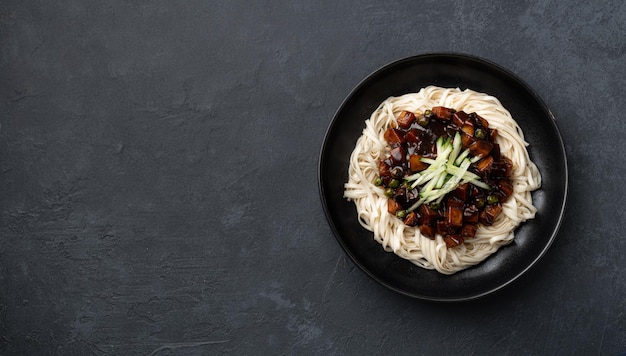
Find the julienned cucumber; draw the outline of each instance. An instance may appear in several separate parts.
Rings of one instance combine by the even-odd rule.
[[[479,176],[473,173],[468,171],[475,158],[469,159],[469,150],[467,149],[462,152],[462,142],[460,134],[457,132],[453,139],[447,138],[439,137],[436,142],[437,157],[435,159],[425,158],[420,158],[421,161],[430,165],[429,167],[418,173],[406,177],[412,188],[421,186],[420,193],[420,199],[407,210],[409,212],[414,210],[422,204],[441,200],[444,195],[454,190],[459,184],[470,183],[484,189],[491,189],[488,185],[481,181]]]

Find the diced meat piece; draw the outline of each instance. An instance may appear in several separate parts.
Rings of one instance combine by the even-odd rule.
[[[462,226],[463,224],[463,209],[460,207],[448,205],[446,208],[446,224],[453,228],[458,228]]]
[[[513,165],[511,161],[508,158],[501,156],[501,159],[493,163],[492,169],[490,173],[494,179],[498,179],[507,178],[511,176]]]
[[[450,248],[455,247],[461,245],[464,241],[463,237],[457,234],[452,235],[443,236],[445,237],[443,239],[447,247]]]
[[[486,157],[477,162],[476,163],[475,165],[478,172],[483,173],[489,172],[491,168],[494,161],[492,156],[490,155]]]
[[[403,136],[401,131],[397,129],[391,128],[390,128],[386,130],[384,134],[384,138],[391,147],[396,147],[402,145],[404,142]]]
[[[413,172],[418,172],[428,168],[428,164],[421,161],[420,159],[423,158],[419,155],[413,154],[409,156],[409,169]]]
[[[405,225],[410,226],[416,226],[418,223],[418,217],[416,213],[417,212],[412,212],[408,214],[407,215],[403,221]]]
[[[463,202],[467,200],[468,199],[469,191],[469,183],[464,183],[459,185],[456,189],[451,192],[451,195],[456,198]]]
[[[436,232],[441,235],[444,236],[451,234],[455,232],[455,228],[451,226],[444,220],[437,220],[436,225]]]
[[[396,120],[398,124],[398,126],[405,129],[409,128],[411,124],[415,121],[415,117],[414,113],[407,111],[402,111]]]
[[[469,118],[469,115],[463,111],[456,111],[452,116],[452,121],[457,127],[461,128]]]
[[[479,220],[479,210],[477,206],[473,204],[467,204],[464,209],[463,215],[463,219],[464,223],[477,223]]]
[[[423,224],[419,226],[419,227],[421,234],[431,239],[434,239],[435,235],[435,230],[433,226],[429,224]]]
[[[498,215],[502,210],[502,206],[498,203],[490,205],[487,205],[481,213],[480,216],[480,222],[485,225],[492,225]]]
[[[452,116],[452,114],[456,111],[453,109],[441,106],[437,106],[432,108],[432,111],[435,117],[440,120],[447,121],[451,120]]]
[[[506,201],[511,195],[513,193],[514,189],[513,185],[511,181],[507,179],[503,179],[498,182],[496,186],[497,194],[498,198],[499,196],[499,201],[502,202]]]
[[[421,132],[415,129],[413,129],[404,134],[404,140],[412,144],[416,144],[420,142],[421,140]]]
[[[474,126],[472,122],[470,121],[466,121],[461,127],[462,132],[466,134],[471,137],[475,136],[474,135]]]
[[[472,136],[464,132],[462,132],[461,135],[462,145],[464,149],[466,149],[473,145],[476,141],[476,139]]]
[[[465,224],[461,229],[460,234],[462,238],[467,239],[475,237],[477,230],[477,225],[473,224]]]
[[[387,201],[388,209],[388,213],[395,214],[398,210],[402,210],[402,208],[400,204],[393,199],[388,199]]]
[[[424,204],[419,207],[420,223],[421,224],[432,225],[437,217],[437,211],[433,209],[428,205]]]
[[[474,156],[479,156],[484,157],[488,155],[492,148],[492,144],[488,142],[485,140],[477,140],[469,146],[470,153]]]
[[[390,152],[390,157],[394,165],[400,165],[405,162],[405,153],[404,149],[400,146],[393,148]]]
[[[446,206],[448,206],[459,207],[459,208],[463,207],[464,203],[465,202],[461,200],[454,196],[448,196],[446,200]]]

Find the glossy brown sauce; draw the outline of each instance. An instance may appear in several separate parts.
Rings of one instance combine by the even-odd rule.
[[[495,141],[497,130],[490,128],[487,120],[474,113],[469,113],[439,106],[418,114],[404,111],[396,118],[397,127],[387,129],[384,136],[391,149],[388,155],[379,162],[379,177],[376,183],[384,188],[388,198],[388,212],[394,214],[409,226],[417,226],[423,235],[433,239],[436,234],[441,234],[448,247],[454,247],[475,236],[478,224],[491,225],[502,210],[502,203],[506,201],[513,192],[513,185],[510,179],[512,168],[512,161],[501,154],[499,146]],[[436,140],[440,137],[453,139],[457,132],[461,135],[463,150],[469,149],[469,158],[475,158],[476,162],[470,165],[469,171],[480,176],[480,181],[488,185],[490,189],[485,189],[470,183],[461,184],[441,199],[439,203],[434,202],[420,205],[414,210],[410,209],[420,198],[420,186],[412,188],[405,178],[412,174],[427,169],[428,165],[419,159],[424,158],[437,158]]]

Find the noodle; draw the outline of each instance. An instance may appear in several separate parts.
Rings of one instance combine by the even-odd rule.
[[[531,192],[541,187],[541,176],[536,166],[529,158],[522,130],[496,97],[468,89],[446,88],[428,86],[415,93],[389,98],[382,103],[365,122],[365,127],[351,156],[348,173],[349,178],[345,186],[344,197],[355,203],[359,222],[365,229],[373,232],[374,238],[384,249],[427,269],[434,269],[443,274],[451,274],[480,263],[502,246],[513,242],[515,228],[525,221],[534,217],[537,210],[532,203]],[[489,122],[489,126],[498,130],[496,141],[500,147],[501,153],[513,162],[511,177],[513,184],[513,193],[503,205],[503,209],[491,226],[479,225],[475,237],[454,248],[447,248],[441,236],[437,234],[434,239],[423,236],[418,228],[405,225],[402,220],[387,212],[387,199],[382,188],[371,183],[378,175],[379,160],[390,150],[383,136],[385,130],[393,124],[400,111],[422,112],[435,106],[444,106],[467,112],[475,112]]]

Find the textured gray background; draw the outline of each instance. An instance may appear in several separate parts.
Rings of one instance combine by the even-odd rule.
[[[616,1],[406,1],[383,5],[378,0],[324,5],[306,1],[283,5],[269,1],[151,1],[5,0],[0,6],[0,354],[108,355],[303,354],[344,355],[367,354],[617,354],[626,352],[625,200],[622,187],[625,173],[623,99],[626,95],[626,2]],[[327,127],[342,100],[359,81],[380,66],[403,57],[434,51],[455,51],[481,56],[510,69],[536,90],[557,117],[570,162],[570,195],[563,227],[545,258],[524,277],[498,294],[467,304],[431,304],[398,295],[369,279],[349,260],[331,233],[320,202],[316,177],[319,150]]]

